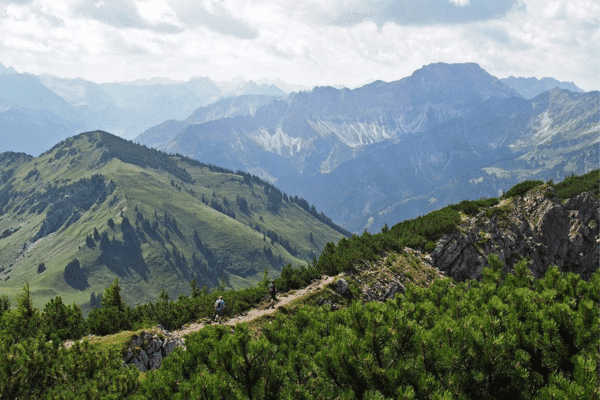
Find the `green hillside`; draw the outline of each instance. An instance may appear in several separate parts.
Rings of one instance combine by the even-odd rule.
[[[173,299],[182,293],[188,294],[191,278],[210,288],[220,283],[235,289],[261,280],[265,269],[274,274],[287,264],[299,266],[316,257],[328,242],[340,240],[346,232],[313,209],[302,199],[288,197],[273,186],[249,174],[236,173],[179,156],[170,155],[138,145],[101,131],[84,133],[60,143],[37,158],[15,153],[0,153],[0,293],[12,296],[28,281],[36,305],[41,305],[59,294],[68,303],[74,302],[87,308],[93,294],[101,293],[114,279],[118,277],[126,302],[132,305],[155,299],[163,287]]]

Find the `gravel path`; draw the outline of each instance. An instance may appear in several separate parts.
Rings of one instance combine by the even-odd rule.
[[[247,312],[223,322],[223,324],[233,326],[238,323],[242,323],[251,321],[264,315],[275,313],[277,307],[285,306],[297,299],[321,289],[327,284],[333,281],[334,277],[323,276],[322,278],[312,283],[307,287],[287,295],[281,294],[277,297],[277,301],[271,308],[263,309],[253,309]],[[184,336],[202,329],[205,325],[201,323],[192,323],[179,330],[170,332],[172,338],[182,338],[185,340]],[[71,340],[67,340],[64,344],[65,348],[70,348],[75,342]]]

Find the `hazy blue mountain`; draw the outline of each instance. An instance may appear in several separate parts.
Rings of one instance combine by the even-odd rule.
[[[253,81],[248,81],[239,87],[234,89],[229,92],[223,94],[229,97],[233,96],[252,95],[284,96],[287,93],[273,84],[258,84]]]
[[[60,78],[49,75],[20,74],[13,68],[0,64],[0,113],[13,109],[44,110],[56,115],[46,122],[47,113],[27,111],[27,118],[15,112],[0,117],[0,124],[6,137],[4,143],[21,146],[9,148],[16,151],[39,152],[45,148],[38,146],[33,150],[21,145],[28,142],[24,138],[38,137],[41,131],[49,138],[56,136],[58,140],[42,141],[44,145],[52,145],[69,136],[85,130],[96,129],[108,131],[128,139],[134,138],[148,129],[169,120],[184,120],[197,109],[220,99],[245,95],[284,96],[285,92],[272,83],[247,81],[242,78],[236,80],[223,90],[207,77],[195,77],[186,82],[174,81],[164,78],[143,79],[127,82],[98,84],[81,78]]]
[[[159,147],[164,145],[170,141],[185,128],[190,125],[199,124],[210,121],[237,116],[254,115],[259,108],[273,100],[274,96],[258,95],[241,95],[243,96],[225,98],[215,102],[208,106],[198,108],[184,121],[169,120],[162,123],[147,130],[136,138],[136,140],[148,146],[155,147]]]
[[[155,124],[168,119],[183,119],[200,106],[206,105],[218,99],[221,93],[217,86],[208,78],[195,78],[187,82],[171,84],[133,85],[118,83],[104,83],[99,86],[114,98],[118,107],[129,109],[146,114]]]
[[[223,91],[208,78],[202,77],[192,79],[186,82],[181,82],[158,78],[116,83],[97,84],[80,78],[74,79],[59,78],[48,75],[43,75],[38,78],[46,87],[62,98],[86,117],[91,128],[109,131],[126,138],[133,138],[149,128],[168,120],[185,119],[199,107],[207,105],[223,97],[231,97],[248,94],[278,96],[285,95],[285,92],[273,85],[242,81],[227,92]]]
[[[271,79],[263,78],[253,81],[248,81],[242,76],[238,76],[226,81],[216,81],[214,82],[219,88],[225,97],[235,94],[242,95],[247,94],[270,95],[274,95],[278,96],[287,94],[293,92],[313,89],[310,86],[294,84],[290,84],[280,79]],[[240,90],[245,87],[247,90]]]
[[[80,130],[81,126],[77,125],[73,126],[71,122],[63,119],[45,110],[11,109],[0,113],[0,151],[3,152],[7,151],[22,152],[34,155],[38,155],[47,150],[57,143],[73,135],[74,132]]]
[[[0,76],[0,105],[6,108],[44,109],[68,121],[77,121],[85,124],[85,117],[71,106],[69,103],[44,86],[40,82],[35,76],[28,74],[14,74],[8,75]]]
[[[43,75],[38,78],[44,85],[62,98],[86,116],[92,128],[109,131],[120,136],[130,138],[135,136],[143,126],[147,126],[149,117],[155,110],[139,111],[117,105],[117,101],[100,85],[80,78],[72,79],[59,78],[48,75]]]
[[[18,73],[15,69],[11,67],[7,67],[0,63],[0,76],[3,75],[9,75]]]
[[[12,74],[0,76],[0,152],[13,151],[37,155],[70,136],[87,128],[89,122],[85,116],[63,99],[40,83],[35,76],[27,74]]]
[[[528,99],[532,99],[542,93],[557,88],[564,89],[578,93],[583,93],[584,91],[578,87],[572,82],[562,82],[555,79],[546,77],[541,79],[533,78],[528,78],[509,76],[511,77],[501,79],[501,81],[512,88],[523,97]]]
[[[284,98],[274,99],[260,107],[251,115],[236,115],[188,125],[171,123],[155,128],[153,138],[137,138],[143,143],[233,169],[247,171],[270,180],[289,193],[296,193],[313,203],[338,223],[355,232],[361,232],[365,227],[376,231],[385,223],[394,223],[442,206],[452,199],[453,187],[461,187],[473,180],[474,184],[456,199],[490,196],[528,176],[548,174],[558,177],[567,173],[583,173],[589,164],[586,160],[572,167],[564,163],[568,156],[589,160],[594,154],[581,155],[597,145],[598,127],[598,92],[582,95],[559,90],[528,100],[475,64],[440,64],[427,65],[403,80],[388,83],[379,81],[353,90],[318,87],[309,92],[293,93]],[[492,172],[479,173],[482,168],[502,168],[496,163],[513,162],[500,177]],[[529,155],[534,160],[525,168],[519,158]],[[446,192],[436,192],[443,187]]]
[[[307,198],[319,205],[336,221],[343,221],[346,226],[356,231],[365,226],[377,230],[387,223],[413,218],[440,207],[463,200],[498,196],[500,192],[525,179],[560,180],[572,173],[579,174],[597,168],[599,136],[598,92],[580,94],[557,89],[530,100],[517,98],[488,100],[475,110],[419,134],[405,136],[397,140],[367,149],[358,157],[343,164],[332,173],[325,176],[316,183],[313,193],[331,192],[336,194],[329,206],[306,194]]]

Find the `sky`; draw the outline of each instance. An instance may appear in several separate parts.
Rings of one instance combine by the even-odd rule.
[[[0,63],[17,71],[71,78],[81,77],[99,83],[163,77],[184,82],[195,76],[206,76],[216,81],[229,80],[242,75],[247,79],[278,78],[288,83],[306,85],[342,85],[356,87],[376,80],[393,81],[408,76],[424,65],[439,62],[453,63],[475,62],[496,77],[550,77],[575,84],[586,91],[600,89],[600,1],[594,0],[312,0],[0,0]]]

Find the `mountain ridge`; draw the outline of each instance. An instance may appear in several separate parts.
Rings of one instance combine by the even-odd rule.
[[[0,232],[6,232],[0,239],[0,266],[3,291],[28,280],[39,302],[58,294],[89,309],[92,291],[98,292],[116,277],[125,285],[124,296],[130,304],[155,298],[163,287],[174,297],[188,288],[192,278],[211,288],[222,282],[226,287],[241,287],[262,278],[265,267],[273,274],[288,263],[297,266],[312,260],[329,241],[343,237],[342,230],[302,199],[289,197],[273,186],[249,174],[242,174],[175,155],[170,155],[138,145],[104,132],[94,131],[71,137],[37,157],[14,153],[1,153],[0,158]],[[69,284],[62,275],[68,265],[75,265],[83,285]]]

